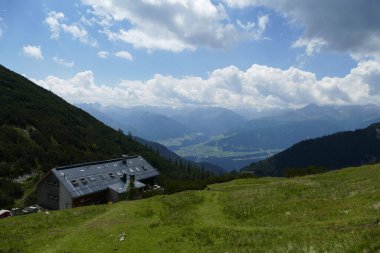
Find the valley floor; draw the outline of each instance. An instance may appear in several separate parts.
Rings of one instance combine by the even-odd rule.
[[[284,178],[243,179],[221,184],[210,185],[208,189],[203,191],[190,191],[169,195],[158,196],[145,200],[81,208],[15,217],[0,220],[0,252],[230,252],[380,252],[380,165],[372,165],[332,172],[318,175],[288,179]]]

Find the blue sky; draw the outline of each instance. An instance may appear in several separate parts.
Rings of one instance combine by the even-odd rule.
[[[95,102],[107,105],[131,106],[144,104],[166,106],[221,106],[231,108],[251,108],[259,110],[278,108],[298,107],[308,103],[327,104],[350,104],[379,103],[380,60],[380,2],[375,0],[360,1],[354,0],[309,1],[293,0],[213,0],[143,0],[137,1],[115,0],[28,0],[2,0],[0,4],[0,64],[26,76],[40,85],[54,92],[72,103]]]

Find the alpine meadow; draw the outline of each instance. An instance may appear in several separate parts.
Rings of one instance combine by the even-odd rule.
[[[0,5],[0,253],[138,252],[187,253],[199,252],[232,253],[380,253],[380,0],[334,0],[106,0],[1,0]]]

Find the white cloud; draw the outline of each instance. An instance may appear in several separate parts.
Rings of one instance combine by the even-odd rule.
[[[63,59],[56,57],[51,58],[53,59],[53,61],[60,65],[62,65],[62,66],[71,68],[76,64],[72,61],[67,61]]]
[[[117,57],[125,59],[131,61],[133,61],[133,58],[131,54],[127,51],[118,51],[120,52],[116,52],[115,55]]]
[[[0,39],[3,35],[4,29],[5,26],[2,18],[0,16]]]
[[[43,58],[40,46],[34,46],[28,45],[23,47],[23,52],[25,56],[35,58],[37,60],[42,60]]]
[[[304,71],[294,68],[290,68],[286,70],[259,65],[253,65],[248,69],[244,71],[232,66],[215,70],[205,79],[198,77],[192,76],[179,79],[169,76],[156,75],[148,81],[125,80],[113,86],[99,85],[95,83],[94,76],[91,71],[80,72],[73,77],[67,80],[52,76],[48,77],[44,80],[34,80],[35,82],[74,103],[86,102],[91,103],[96,102],[107,105],[131,106],[144,104],[151,105],[183,106],[188,105],[216,105],[231,108],[251,108],[262,109],[296,107],[311,103],[322,104],[355,104],[380,103],[380,64],[374,61],[360,62],[346,77],[325,77],[319,80],[314,73]]]
[[[304,28],[304,32],[300,38],[294,43],[294,46],[305,47],[307,54],[312,54],[322,48],[349,53],[354,59],[361,60],[368,58],[375,58],[380,59],[380,17],[379,13],[380,7],[380,1],[343,1],[339,0],[319,1],[291,0],[284,1],[282,0],[223,0],[230,8],[244,8],[250,6],[262,6],[273,9],[282,14],[295,26],[300,26]]]
[[[327,45],[327,42],[324,40],[320,38],[317,38],[309,39],[300,38],[294,42],[292,46],[293,47],[305,47],[306,55],[309,56],[313,55],[315,53],[319,53],[322,48]]]
[[[160,1],[148,0],[135,1],[129,0],[111,0],[107,1],[99,0],[82,0],[83,3],[91,6],[92,10],[88,12],[103,20],[103,33],[107,35],[109,40],[114,41],[122,41],[132,45],[136,48],[143,48],[149,50],[165,50],[174,52],[178,52],[186,50],[195,50],[200,47],[213,48],[226,48],[241,40],[252,39],[261,39],[261,36],[264,32],[268,18],[267,16],[260,17],[257,24],[254,29],[247,30],[235,25],[230,19],[221,3],[215,3],[210,0],[164,0]],[[111,24],[117,24],[117,29],[113,28]]]
[[[109,56],[109,52],[105,51],[99,51],[98,54],[99,57],[104,59],[108,57]]]
[[[45,23],[48,25],[51,32],[51,38],[54,39],[58,39],[59,37],[60,32],[61,28],[61,23],[60,23],[64,18],[64,14],[60,12],[58,13],[54,11],[51,12],[50,11],[47,18],[46,16]]]
[[[250,21],[244,24],[238,19],[236,21],[237,25],[244,30],[248,31],[251,38],[255,40],[258,40],[263,38],[263,33],[265,32],[267,25],[269,21],[269,16],[267,15],[257,16],[257,22],[250,22]]]
[[[92,46],[96,48],[97,44],[96,40],[90,38],[85,28],[78,24],[66,24],[62,22],[65,20],[65,15],[61,12],[50,11],[45,19],[45,23],[48,25],[51,32],[51,38],[54,39],[58,39],[60,35],[61,31],[62,31],[71,35],[74,39],[78,39],[82,43],[91,45]]]

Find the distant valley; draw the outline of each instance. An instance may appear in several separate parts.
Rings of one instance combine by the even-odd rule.
[[[214,164],[228,171],[241,168],[250,164],[267,158],[285,149],[302,140],[318,137],[341,131],[352,130],[365,127],[380,120],[380,107],[373,105],[337,106],[320,106],[311,104],[299,109],[278,111],[262,114],[253,112],[242,115],[231,110],[218,107],[178,108],[143,106],[124,108],[104,106],[97,104],[81,104],[77,105],[113,128],[122,130],[126,133],[131,132],[135,136],[160,143],[184,158],[197,162],[205,162]],[[247,118],[256,116],[253,120]]]

